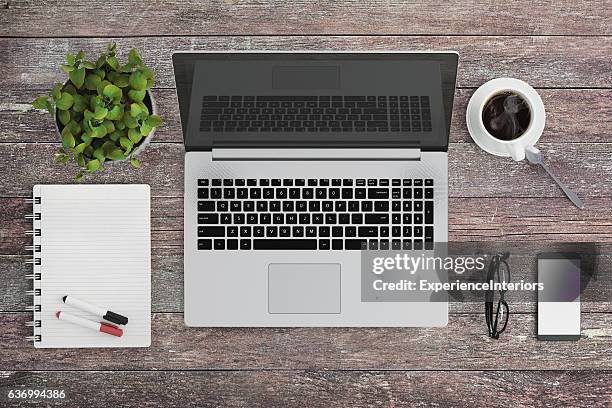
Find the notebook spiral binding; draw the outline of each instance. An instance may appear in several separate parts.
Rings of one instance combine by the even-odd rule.
[[[25,247],[26,251],[31,251],[32,255],[31,259],[26,260],[26,264],[32,265],[32,273],[25,275],[25,279],[32,282],[31,290],[26,291],[26,296],[32,296],[32,305],[27,307],[26,310],[31,311],[33,315],[32,320],[25,323],[26,327],[31,327],[33,332],[31,336],[27,336],[25,340],[36,343],[42,341],[41,324],[41,281],[42,277],[41,272],[41,260],[40,255],[41,249],[40,238],[42,233],[41,228],[41,213],[40,211],[41,197],[34,197],[26,199],[26,203],[32,204],[33,208],[32,213],[25,216],[26,219],[32,221],[32,229],[25,232],[27,236],[32,236],[32,244]]]

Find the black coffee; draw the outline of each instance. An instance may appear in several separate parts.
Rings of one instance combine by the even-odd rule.
[[[528,105],[524,99],[517,94],[510,92],[504,92],[495,95],[487,101],[482,113],[482,121],[487,131],[496,138],[502,140],[512,140],[521,136],[527,129],[531,120],[531,113]]]

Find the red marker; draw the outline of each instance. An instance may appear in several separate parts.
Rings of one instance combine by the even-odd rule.
[[[80,326],[89,328],[97,331],[106,333],[115,336],[120,337],[124,334],[122,330],[112,325],[105,323],[101,322],[97,322],[86,319],[61,311],[56,312],[56,317],[61,320],[65,320],[72,323]]]

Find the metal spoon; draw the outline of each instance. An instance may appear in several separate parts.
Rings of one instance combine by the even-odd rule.
[[[583,209],[584,205],[583,201],[572,191],[555,175],[554,175],[544,163],[542,154],[537,148],[533,146],[529,146],[526,150],[526,157],[531,164],[541,165],[544,169],[551,177],[563,191],[576,207]]]

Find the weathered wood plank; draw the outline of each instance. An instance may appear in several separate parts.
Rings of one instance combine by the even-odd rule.
[[[450,197],[449,202],[449,242],[496,242],[502,240],[509,244],[513,242],[534,242],[534,247],[556,242],[579,242],[612,243],[612,214],[609,210],[611,205],[612,198],[589,198],[588,205],[582,212],[569,204],[564,198],[467,198]],[[182,254],[183,236],[183,200],[179,197],[152,197],[152,246],[154,250],[169,254]],[[26,237],[24,232],[31,227],[31,222],[25,219],[25,215],[31,212],[31,206],[24,203],[23,198],[0,198],[0,255],[21,255],[26,254],[23,248],[31,243],[31,237]]]
[[[183,312],[183,254],[170,254],[163,250],[154,250],[152,257],[152,311],[162,313],[173,312]],[[597,257],[585,258],[585,276],[592,276],[592,269],[596,269],[596,279],[585,280],[585,289],[582,294],[582,312],[612,312],[612,252],[608,250]],[[0,312],[26,311],[25,307],[31,304],[31,299],[25,295],[25,291],[31,289],[31,283],[23,277],[31,272],[31,266],[25,264],[26,256],[0,256],[0,268],[3,272],[4,289],[0,296]],[[537,281],[536,266],[536,249],[532,255],[517,254],[512,250],[509,262],[513,282],[533,282]],[[506,298],[513,313],[532,313],[536,311],[537,294],[533,292],[508,292]],[[473,297],[461,299],[454,295],[450,304],[450,313],[482,313],[484,298]],[[478,280],[484,280],[484,276],[471,274],[467,276],[478,276]],[[548,248],[539,246],[539,252],[545,252]]]
[[[540,142],[558,142],[581,143],[587,142],[612,143],[612,123],[600,119],[612,116],[612,90],[606,89],[539,89],[547,111],[546,128]],[[44,92],[33,90],[14,90],[0,102],[0,143],[31,142],[57,142],[59,136],[55,130],[53,121],[46,112],[34,110],[29,103]],[[160,115],[164,118],[164,125],[156,131],[153,142],[174,142],[183,143],[176,91],[172,89],[159,88],[154,91]],[[465,123],[466,106],[474,89],[460,89],[456,91],[450,142],[472,142]]]
[[[471,143],[455,143],[449,147],[449,193],[451,197],[562,197],[563,193],[542,170],[525,162],[514,162],[508,158],[500,158],[487,154]],[[543,143],[538,145],[546,156],[548,165],[583,199],[594,197],[609,196],[612,188],[612,143]],[[59,144],[21,144],[0,144],[0,173],[5,176],[0,181],[0,190],[5,197],[30,195],[34,184],[72,183],[77,170],[75,164],[63,165],[53,162]],[[142,155],[142,168],[138,170],[131,169],[128,163],[116,163],[105,172],[88,178],[87,182],[142,183],[151,185],[153,196],[164,196],[181,197],[183,190],[184,147],[180,144],[157,143],[149,145]]]
[[[0,313],[0,323],[3,329],[0,333],[2,370],[90,370],[245,369],[424,370],[508,370],[547,370],[612,369],[610,350],[612,338],[612,314],[606,313],[586,314],[582,316],[582,339],[572,342],[541,342],[535,338],[535,316],[530,314],[513,314],[506,330],[498,341],[488,338],[483,314],[451,315],[448,326],[441,328],[192,328],[185,326],[182,314],[154,314],[152,320],[152,344],[150,348],[126,349],[36,349],[22,339],[32,331],[23,324],[32,317],[30,313]]]
[[[303,407],[306,400],[309,407],[374,407],[435,406],[468,408],[481,406],[544,407],[577,406],[584,407],[608,407],[612,400],[612,374],[608,371],[499,371],[495,372],[479,371],[446,372],[434,371],[389,372],[381,371],[368,372],[324,371],[222,371],[102,372],[98,371],[58,372],[6,372],[0,372],[0,384],[3,390],[18,388],[40,388],[65,390],[66,398],[62,401],[44,401],[51,406],[62,405],[97,407],[120,406],[127,408],[142,407]],[[98,398],[102,391],[105,398]]]
[[[124,0],[111,3],[96,2],[85,8],[77,1],[63,1],[3,0],[0,5],[0,36],[116,36],[119,27],[123,36],[159,35],[274,34],[395,34],[470,34],[474,35],[507,34],[562,34],[587,35],[612,33],[608,23],[612,14],[602,2],[593,0],[576,2],[519,1],[494,3],[482,1],[463,2],[456,0],[445,2],[443,8],[436,2],[417,1],[390,1],[376,0],[364,2],[355,1],[337,2],[329,0],[314,3],[304,0],[288,2],[279,0],[260,2],[253,1],[229,3],[220,0],[206,1],[191,0],[151,1],[146,3],[136,3]]]
[[[344,36],[322,37],[318,36],[270,37],[144,37],[122,38],[8,38],[0,39],[0,49],[4,50],[5,57],[0,60],[0,89],[10,90],[33,89],[49,89],[54,82],[65,80],[65,74],[57,66],[63,62],[64,54],[71,51],[85,50],[89,55],[99,54],[109,41],[116,41],[122,55],[131,47],[136,47],[157,75],[157,86],[167,88],[174,87],[174,79],[171,65],[171,54],[176,51],[193,50],[425,50],[456,50],[461,54],[458,81],[459,87],[476,87],[495,77],[509,76],[523,79],[536,87],[575,87],[579,88],[612,87],[612,62],[608,56],[612,54],[612,37],[561,37],[555,36],[533,37],[526,36],[508,37],[441,36],[359,37]]]

